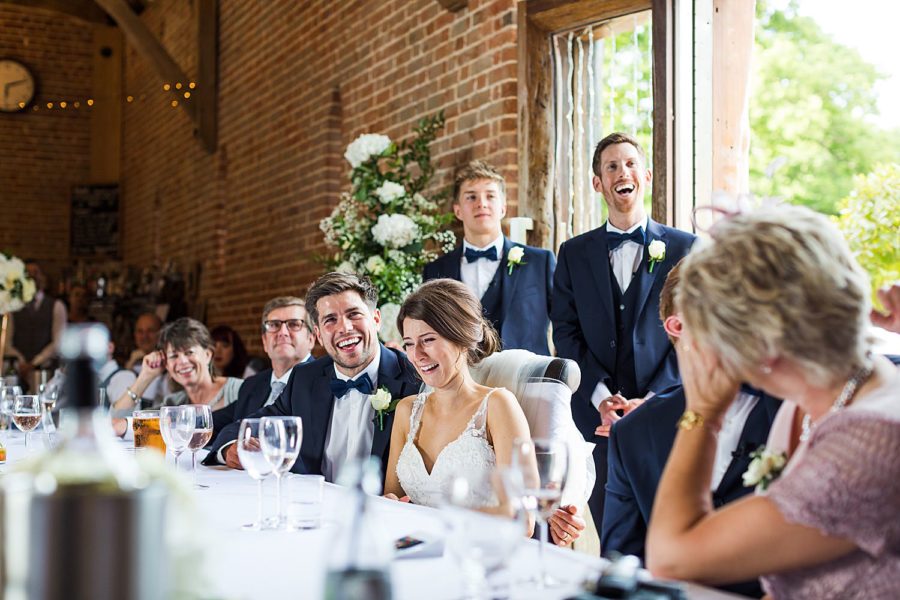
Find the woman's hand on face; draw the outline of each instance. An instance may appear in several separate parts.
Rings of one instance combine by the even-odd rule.
[[[141,375],[147,372],[148,376],[152,375],[151,379],[155,378],[165,371],[165,357],[161,351],[156,351],[146,354],[142,360],[142,366]]]
[[[733,401],[741,383],[726,373],[717,355],[694,341],[691,335],[685,332],[676,345],[679,369],[684,387],[687,408],[696,412],[709,422],[718,424],[729,406]]]

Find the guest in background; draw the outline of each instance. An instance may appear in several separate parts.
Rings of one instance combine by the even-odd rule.
[[[165,326],[160,332],[159,345],[164,351],[154,351],[144,357],[142,369],[135,383],[115,402],[114,409],[120,410],[131,408],[135,400],[141,396],[150,382],[165,371],[184,390],[165,396],[162,405],[199,404],[209,405],[214,412],[236,401],[243,380],[216,375],[212,365],[213,343],[208,331],[202,323],[186,316]]]
[[[162,327],[162,321],[154,312],[146,312],[139,315],[134,325],[134,342],[135,348],[124,365],[139,375],[143,367],[143,358],[154,351],[157,347],[160,331]],[[167,373],[162,373],[148,383],[141,396],[141,404],[145,406],[159,406],[168,391],[168,377]],[[116,401],[118,397],[111,396],[110,401]],[[133,406],[129,405],[126,412],[131,410]]]
[[[248,355],[240,335],[232,328],[226,325],[220,325],[211,330],[210,334],[214,342],[214,352],[213,363],[219,373],[229,377],[244,378],[255,373],[245,373],[248,362]]]
[[[647,540],[647,565],[656,576],[721,584],[762,576],[764,590],[774,598],[892,598],[900,595],[900,520],[900,370],[885,358],[871,356],[868,337],[869,281],[828,219],[803,207],[785,205],[727,219],[714,227],[712,244],[690,254],[683,265],[675,305],[682,321],[681,338],[676,346],[687,405],[654,504]],[[767,490],[716,510],[708,502],[718,433],[742,380],[771,394],[796,402],[806,414],[800,446],[782,471],[779,461],[768,461],[747,476]]]
[[[327,273],[313,284],[306,297],[306,309],[317,337],[328,356],[294,368],[286,388],[274,403],[255,412],[250,416],[301,416],[304,427],[300,455],[292,470],[296,472],[324,475],[327,481],[333,482],[346,462],[358,460],[370,454],[381,459],[383,470],[387,461],[393,415],[390,411],[376,424],[376,414],[369,396],[382,387],[394,397],[405,397],[417,390],[419,385],[412,366],[402,352],[384,347],[377,339],[382,317],[377,307],[378,292],[368,278],[345,273]],[[229,467],[242,469],[235,444],[240,423],[233,423],[223,429],[213,445],[212,454],[224,448],[221,455]]]
[[[26,260],[25,265],[28,276],[35,281],[36,292],[32,300],[21,309],[13,314],[9,326],[7,347],[5,354],[17,358],[17,370],[21,381],[26,385],[31,384],[31,374],[35,368],[51,368],[56,357],[59,340],[67,323],[67,310],[62,302],[47,295],[46,290],[47,280],[39,264],[32,260]]]
[[[75,283],[70,288],[68,296],[68,323],[83,323],[96,322],[96,320],[90,313],[90,295],[86,286],[80,283]]]
[[[262,408],[273,404],[285,387],[295,365],[313,361],[311,353],[315,339],[308,321],[303,299],[290,296],[272,298],[265,306],[262,313],[261,334],[262,345],[272,364],[272,368],[266,369],[246,379],[241,387],[237,401],[214,413],[214,440],[226,425],[244,418]],[[223,456],[215,457],[210,453],[209,463],[224,462]]]
[[[575,360],[581,368],[582,381],[572,400],[573,417],[586,440],[597,443],[594,454],[598,482],[588,504],[597,530],[601,530],[607,463],[607,435],[613,410],[630,408],[630,402],[670,388],[679,382],[675,354],[659,319],[659,294],[669,270],[689,251],[695,239],[691,234],[659,224],[649,219],[644,210],[644,195],[653,180],[643,150],[635,138],[615,132],[599,142],[593,156],[593,188],[602,194],[609,213],[608,220],[603,226],[562,243],[559,253],[559,263],[555,273],[551,316],[554,342],[559,356]]]
[[[601,539],[601,548],[604,554],[633,554],[644,560],[647,527],[660,478],[674,441],[677,423],[685,408],[684,390],[680,385],[649,400],[639,408],[613,425],[609,439],[608,472]],[[764,444],[781,402],[747,386],[743,386],[725,416],[723,428],[718,437],[711,487],[713,506],[719,507],[752,493],[753,487],[744,486],[742,478],[751,461],[750,454]],[[659,305],[660,317],[673,344],[677,346],[681,331],[681,320],[674,307],[674,293],[679,281],[680,262],[670,270],[662,290]],[[760,597],[763,591],[755,580],[725,587],[727,591],[747,596]]]
[[[549,355],[548,336],[550,299],[556,259],[551,251],[512,242],[502,234],[501,219],[506,215],[506,189],[504,179],[495,168],[481,161],[473,161],[458,173],[455,180],[453,211],[463,225],[464,239],[458,248],[424,267],[423,279],[450,278],[464,283],[480,301],[485,315],[499,334],[504,349],[524,349],[542,355]]]
[[[105,394],[106,402],[111,403],[125,394],[127,389],[135,383],[137,376],[132,370],[121,367],[114,358],[115,344],[110,341],[108,351],[107,360],[97,373],[97,377],[99,382],[98,386]]]

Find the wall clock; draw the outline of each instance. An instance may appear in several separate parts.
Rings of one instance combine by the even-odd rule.
[[[33,75],[27,67],[18,61],[4,57],[0,61],[0,112],[15,112],[23,110],[33,100],[35,93],[35,80]]]

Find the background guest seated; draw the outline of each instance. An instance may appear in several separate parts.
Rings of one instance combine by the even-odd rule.
[[[718,584],[762,576],[765,591],[775,598],[895,598],[900,592],[900,520],[900,370],[885,358],[871,356],[868,337],[869,289],[867,278],[828,219],[807,209],[785,205],[727,219],[714,227],[712,243],[688,255],[682,268],[675,304],[684,326],[676,350],[684,386],[687,410],[679,421],[679,429],[656,496],[647,539],[647,565],[655,575]],[[790,462],[768,460],[747,477],[765,491],[715,510],[709,496],[716,451],[716,437],[742,380],[771,394],[791,400],[804,411],[802,440]]]
[[[212,365],[213,343],[208,331],[202,323],[186,316],[165,326],[160,332],[159,343],[165,352],[155,351],[144,357],[142,370],[136,381],[115,403],[114,409],[126,409],[134,405],[134,401],[140,397],[147,384],[166,370],[174,382],[182,386],[183,390],[165,397],[162,405],[199,404],[208,405],[215,411],[235,402],[243,380],[214,375]],[[115,427],[120,436],[126,427],[123,420],[115,420]]]
[[[211,330],[210,334],[214,343],[214,350],[213,363],[218,373],[228,377],[233,377],[243,379],[256,373],[246,373],[249,357],[244,344],[238,333],[228,325],[219,325]]]
[[[607,555],[614,553],[635,555],[643,560],[647,527],[660,478],[673,444],[678,420],[685,409],[684,389],[679,385],[649,400],[642,406],[614,424],[609,438],[608,473],[601,539],[601,550]],[[781,401],[743,385],[727,412],[717,442],[711,487],[713,507],[719,507],[751,493],[754,487],[744,485],[742,478],[751,461],[750,454],[764,444]],[[674,308],[674,292],[679,280],[680,262],[668,274],[659,302],[659,313],[672,343],[677,345],[681,332],[681,321]],[[726,587],[728,591],[748,596],[760,597],[763,591],[755,580]]]

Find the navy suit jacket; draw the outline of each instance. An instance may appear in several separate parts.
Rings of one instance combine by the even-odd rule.
[[[214,431],[212,440],[216,440],[221,431],[232,422],[239,421],[260,409],[268,399],[271,389],[272,368],[268,368],[246,379],[240,388],[237,400],[233,403],[223,408],[213,412],[213,419]],[[304,362],[311,362],[315,359],[311,356]]]
[[[554,342],[558,356],[575,360],[581,369],[581,383],[572,400],[573,419],[586,440],[605,444],[606,439],[594,436],[594,430],[600,423],[599,413],[591,403],[591,395],[599,382],[605,383],[613,394],[618,391],[612,388],[616,361],[616,328],[606,227],[605,225],[567,241],[560,247],[559,260],[554,279],[551,316]],[[670,269],[688,253],[695,239],[694,235],[649,220],[643,259],[631,285],[639,285],[635,327],[632,333],[637,384],[643,395],[652,390],[658,393],[680,383],[675,355],[658,315],[660,292]],[[661,239],[666,245],[665,258],[650,271],[648,250],[650,242]]]
[[[321,474],[327,433],[330,426],[334,400],[329,384],[334,375],[334,363],[330,355],[317,360],[294,367],[285,389],[272,405],[257,410],[249,417],[278,416],[298,416],[302,418],[303,428],[300,456],[291,470],[298,473]],[[417,393],[420,386],[413,367],[402,352],[380,346],[380,359],[377,387],[386,387],[394,398],[400,398]],[[380,458],[384,474],[388,458],[393,417],[393,411],[385,417],[383,430],[375,424],[371,455]],[[226,443],[236,440],[240,423],[234,422],[224,428],[215,441],[210,453],[216,453]]]
[[[503,252],[498,271],[504,279],[502,291],[502,319],[487,317],[500,324],[499,331],[503,349],[523,349],[545,356],[550,354],[547,337],[550,320],[549,315],[556,258],[551,251],[511,242],[504,235]],[[425,266],[423,274],[423,280],[446,278],[461,281],[461,263],[464,250],[461,246]],[[521,247],[524,251],[522,263],[513,267],[511,275],[506,258],[512,247]]]
[[[653,398],[613,425],[608,446],[608,472],[601,538],[603,553],[616,552],[635,555],[643,559],[647,529],[658,485],[677,432],[676,424],[685,409],[684,390],[680,385],[662,395]],[[716,490],[712,494],[714,507],[719,507],[751,493],[754,488],[743,486],[742,476],[750,464],[750,453],[766,442],[770,428],[781,401],[760,392],[760,398],[748,417],[732,460]],[[758,597],[762,595],[757,581],[728,587],[730,591]]]

